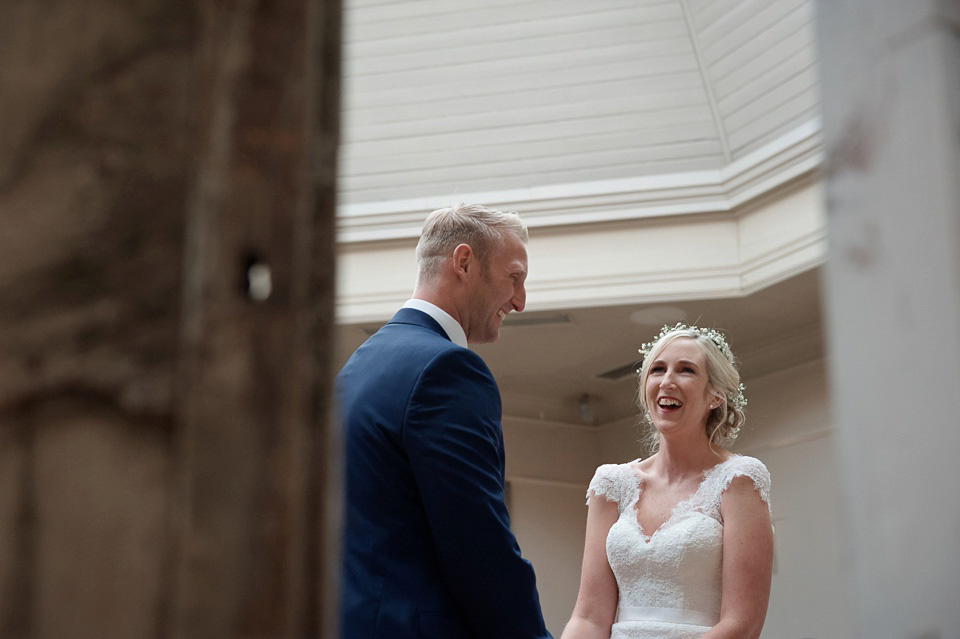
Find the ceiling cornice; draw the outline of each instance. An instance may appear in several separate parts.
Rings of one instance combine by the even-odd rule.
[[[542,186],[530,188],[456,195],[456,200],[482,203],[503,210],[519,210],[530,228],[558,227],[603,222],[734,211],[744,204],[818,168],[822,161],[821,122],[816,118],[801,125],[754,152],[720,169],[611,180]],[[449,195],[423,198],[353,204],[338,207],[338,243],[374,242],[418,238],[424,217],[429,211],[452,204]]]

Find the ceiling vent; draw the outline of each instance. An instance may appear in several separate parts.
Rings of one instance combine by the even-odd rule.
[[[567,324],[571,323],[570,316],[565,314],[541,314],[511,313],[504,319],[503,326],[536,326],[552,324]]]
[[[503,327],[522,327],[539,326],[555,324],[571,324],[570,316],[565,314],[547,314],[543,313],[537,314],[532,313],[528,314],[510,313],[503,323]],[[384,324],[370,324],[362,327],[363,332],[368,336],[373,336]]]
[[[596,378],[608,381],[618,381],[629,376],[635,376],[638,372],[642,363],[642,359],[623,366],[618,367],[596,375]]]

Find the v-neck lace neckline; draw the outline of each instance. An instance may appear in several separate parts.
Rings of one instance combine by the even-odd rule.
[[[681,513],[692,510],[691,506],[706,483],[708,478],[736,456],[733,455],[711,467],[706,469],[702,473],[701,478],[696,488],[691,494],[677,502],[672,508],[670,514],[652,533],[648,534],[640,522],[637,507],[644,490],[644,478],[639,475],[634,465],[640,463],[640,458],[629,464],[630,471],[635,480],[636,490],[630,509],[632,513],[632,519],[639,533],[646,543],[650,543],[658,533],[668,527]]]

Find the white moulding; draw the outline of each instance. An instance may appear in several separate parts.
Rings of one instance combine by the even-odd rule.
[[[519,210],[530,228],[571,225],[730,211],[819,167],[822,161],[821,126],[818,117],[801,125],[761,148],[719,170],[678,173],[622,179],[539,186],[524,189],[458,194],[453,200],[475,202],[503,210]],[[351,204],[339,207],[337,241],[341,243],[372,242],[418,237],[423,220],[430,211],[454,203],[448,194],[430,197]]]

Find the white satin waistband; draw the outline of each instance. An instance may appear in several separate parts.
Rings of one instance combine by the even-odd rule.
[[[715,626],[719,621],[719,615],[712,613],[690,610],[670,608],[650,607],[619,607],[616,622],[635,621],[653,621],[708,626]]]

